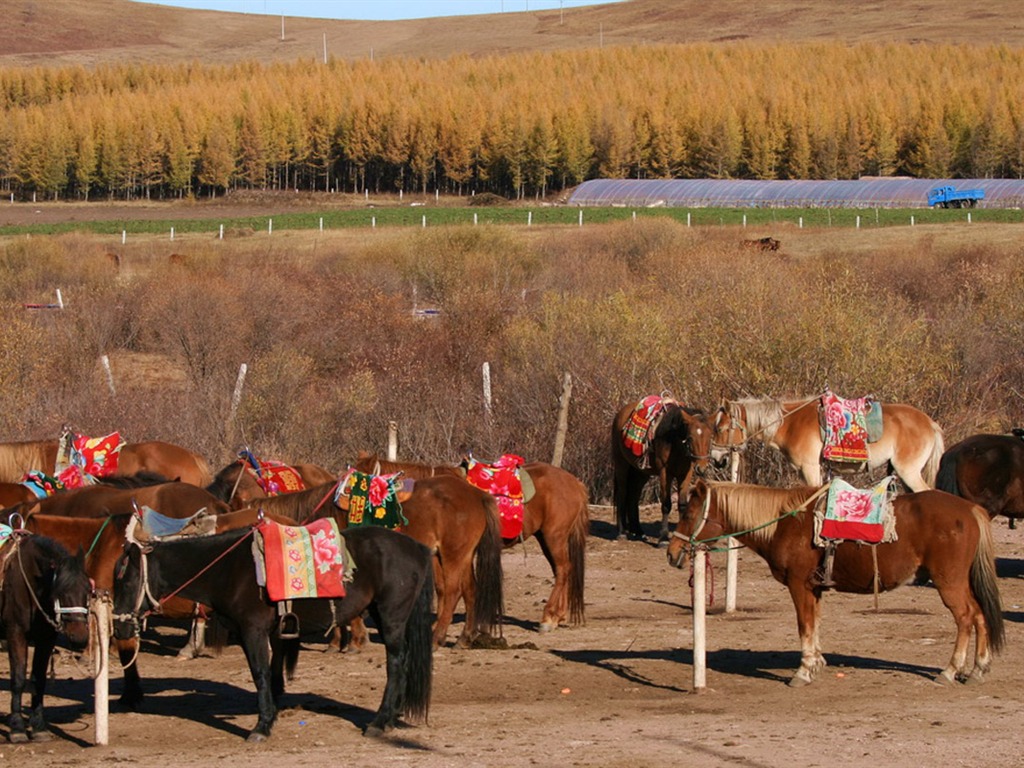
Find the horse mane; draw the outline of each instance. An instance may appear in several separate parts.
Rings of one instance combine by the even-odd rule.
[[[407,477],[414,480],[425,479],[441,474],[459,475],[459,467],[452,465],[436,465],[423,462],[394,462],[380,458],[378,454],[360,451],[356,463],[351,466],[358,471],[365,473],[373,473],[388,474],[401,471]]]
[[[766,442],[773,438],[784,416],[782,401],[768,397],[758,399],[750,398],[730,401],[729,406],[730,415],[734,420],[742,419],[745,411],[745,422],[748,439],[751,435],[757,434]]]
[[[775,533],[777,525],[777,518],[801,506],[817,489],[807,486],[788,488],[778,488],[747,484],[722,483],[709,486],[719,512],[729,525],[739,531],[754,529],[749,535],[758,540],[766,542],[771,540]]]
[[[147,470],[141,470],[131,475],[110,475],[98,478],[96,483],[122,489],[131,489],[163,484],[174,480],[160,473]]]
[[[45,470],[52,469],[52,465],[47,467],[47,451],[53,441],[21,441],[0,444],[0,478],[13,478],[8,482],[20,482],[27,469]]]

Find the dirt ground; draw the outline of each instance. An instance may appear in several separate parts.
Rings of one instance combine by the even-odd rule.
[[[95,746],[91,679],[67,657],[59,661],[47,711],[58,737],[48,744],[0,745],[0,765],[219,765],[230,768],[268,763],[445,766],[664,766],[668,764],[714,766],[1007,766],[1020,764],[1021,685],[1024,680],[1024,530],[1010,530],[1002,518],[993,523],[1007,633],[1006,647],[983,686],[941,686],[931,682],[951,654],[954,625],[933,588],[909,586],[881,596],[877,614],[871,596],[826,595],[823,640],[830,666],[813,685],[796,691],[785,684],[800,661],[793,609],[785,590],[771,579],[766,566],[745,550],[739,554],[738,611],[724,615],[724,556],[714,556],[714,602],[709,614],[707,690],[693,692],[691,599],[685,573],[668,567],[663,548],[614,539],[612,510],[594,506],[588,547],[585,626],[541,634],[535,630],[552,580],[537,544],[531,540],[504,553],[508,650],[438,649],[429,725],[401,729],[378,741],[360,734],[378,705],[384,681],[383,648],[376,644],[357,654],[325,653],[319,644],[306,645],[270,741],[252,746],[243,740],[256,719],[254,689],[239,647],[230,645],[220,656],[180,662],[173,654],[184,641],[183,629],[150,627],[140,666],[147,698],[144,712],[111,711],[109,745]],[[111,699],[121,693],[117,658],[112,659]],[[653,533],[656,511],[652,507],[643,514]]]

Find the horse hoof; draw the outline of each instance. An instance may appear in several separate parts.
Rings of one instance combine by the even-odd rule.
[[[16,731],[9,734],[9,739],[10,743],[27,743],[29,740],[28,733],[21,731]]]
[[[384,729],[378,725],[374,724],[369,724],[364,731],[364,736],[372,738],[382,738],[385,734]]]
[[[249,743],[261,743],[267,740],[267,734],[260,733],[254,731],[249,734],[246,740]]]
[[[543,633],[547,633],[553,631],[557,626],[557,624],[548,622],[541,622],[538,627],[538,632]]]
[[[955,684],[955,679],[951,677],[944,671],[932,679],[934,683],[944,686],[950,686]]]
[[[40,731],[33,731],[31,735],[31,740],[34,742],[51,742],[54,738],[53,734],[47,730],[42,730]]]
[[[799,675],[795,675],[788,683],[788,686],[792,688],[801,688],[809,685],[812,681],[806,678]]]

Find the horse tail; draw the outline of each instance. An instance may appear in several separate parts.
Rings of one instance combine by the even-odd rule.
[[[941,427],[937,423],[931,422],[934,438],[932,446],[932,451],[923,469],[922,474],[924,480],[930,487],[935,487],[937,474],[945,448],[943,434]]]
[[[433,620],[432,604],[434,592],[433,562],[432,558],[425,563],[424,572],[425,577],[405,627],[405,652],[403,660],[405,675],[405,689],[402,697],[404,713],[412,719],[426,723],[428,714],[432,684],[432,662],[434,649],[432,624]]]
[[[214,481],[215,475],[206,458],[199,454],[194,453],[193,455],[197,470],[201,480],[196,484],[206,489]]]
[[[973,512],[980,531],[980,538],[971,567],[970,576],[972,593],[979,604],[989,633],[989,642],[993,653],[1003,648],[1005,637],[1003,615],[1001,605],[994,559],[994,549],[989,515],[981,506],[973,505]]]
[[[499,515],[495,499],[488,494],[481,501],[485,510],[486,528],[477,545],[475,552],[475,583],[474,610],[477,625],[474,629],[491,637],[496,628],[500,634],[504,611],[503,592],[503,573],[501,555],[503,548]]]
[[[960,492],[957,475],[958,463],[959,454],[944,454],[940,461],[936,477],[935,488],[953,495],[960,496]]]
[[[293,680],[298,660],[300,648],[300,640],[296,638],[282,640],[282,650],[284,662],[284,670],[287,681]]]
[[[585,622],[584,611],[585,558],[586,542],[590,527],[589,514],[589,499],[585,489],[580,483],[580,502],[578,510],[568,537],[568,547],[570,567],[568,590],[568,603],[570,623],[575,624],[580,624]]]

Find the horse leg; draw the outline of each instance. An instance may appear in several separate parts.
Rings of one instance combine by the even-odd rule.
[[[442,563],[435,571],[435,581],[437,596],[437,614],[433,630],[433,642],[436,648],[445,644],[449,627],[452,621],[457,603],[461,596],[461,588],[452,563]],[[469,631],[468,620],[462,636]]]
[[[200,657],[205,649],[206,619],[201,613],[197,613],[194,617],[190,630],[188,642],[179,652],[177,658],[180,660],[191,660]]]
[[[10,672],[11,692],[11,712],[8,720],[9,732],[8,737],[11,743],[23,743],[28,741],[27,726],[22,709],[22,695],[25,687],[26,677],[28,646],[27,639],[9,631],[7,639]]]
[[[136,638],[127,640],[115,640],[119,659],[123,672],[123,689],[119,702],[124,708],[135,711],[141,707],[143,695],[137,661],[137,655],[139,640]]]
[[[806,484],[815,487],[822,485],[820,459],[816,457],[813,461],[801,463],[797,466]]]
[[[34,688],[32,692],[28,726],[32,741],[41,742],[51,741],[53,736],[45,719],[43,704],[47,681],[48,668],[56,640],[55,634],[47,638],[36,641],[32,664],[32,676]]]
[[[242,630],[242,645],[256,689],[259,717],[256,725],[246,738],[248,742],[261,742],[267,740],[277,715],[277,708],[273,697],[270,652],[269,632],[265,629],[249,625]]]
[[[804,580],[792,578],[788,585],[797,614],[798,632],[800,636],[802,653],[801,665],[789,683],[789,687],[801,687],[811,683],[820,669],[827,663],[820,651],[820,642],[818,631],[820,604],[820,595],[810,588]]]
[[[556,628],[568,619],[568,591],[570,562],[568,547],[568,535],[546,536],[539,530],[536,537],[554,575],[554,585],[545,606],[541,622],[538,628],[539,632],[548,632]],[[554,539],[553,545],[549,539]]]
[[[456,643],[457,647],[464,648],[471,648],[474,640],[481,634],[475,609],[476,589],[471,557],[461,570],[462,575],[459,588],[464,605],[465,615],[464,629]]]
[[[970,594],[966,583],[962,588],[952,589],[940,575],[936,580],[937,573],[932,576],[943,603],[951,612],[957,627],[957,633],[952,656],[948,665],[936,676],[935,681],[944,684],[954,683],[965,679],[968,650],[972,627],[976,627],[981,619],[980,610]],[[976,682],[980,682],[989,665],[985,665],[984,669],[979,670]],[[979,655],[982,651],[982,633],[978,632]],[[984,650],[987,656],[987,628],[985,634]]]
[[[368,631],[362,616],[357,616],[351,620],[349,627],[349,638],[347,643],[339,646],[342,652],[348,652],[359,651],[369,642]]]
[[[659,492],[662,518],[658,541],[659,544],[668,541],[670,537],[669,524],[668,522],[672,508],[672,480],[666,468],[662,468],[659,474],[659,481],[660,487]],[[679,502],[682,506],[682,493],[680,487],[680,495]]]
[[[613,483],[613,496],[616,510],[617,538],[643,539],[643,534],[639,519],[639,503],[645,479],[638,471],[626,464],[618,464],[615,468]]]

